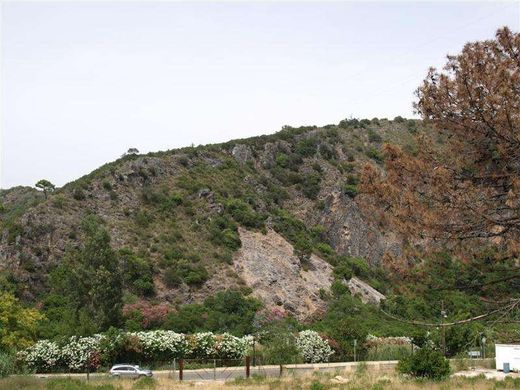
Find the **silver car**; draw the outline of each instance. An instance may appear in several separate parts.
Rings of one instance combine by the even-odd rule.
[[[147,369],[142,369],[138,365],[122,364],[117,364],[112,367],[109,372],[113,377],[118,378],[131,378],[148,377],[152,377],[153,375],[152,371]]]

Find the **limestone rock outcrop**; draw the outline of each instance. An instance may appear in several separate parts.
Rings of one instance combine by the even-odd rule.
[[[253,295],[262,300],[268,308],[278,307],[302,320],[317,314],[325,309],[326,303],[320,296],[320,292],[328,291],[332,282],[332,266],[314,254],[303,264],[293,252],[293,246],[280,235],[273,230],[269,229],[266,234],[245,230],[247,229],[239,229],[242,246],[234,256],[234,267],[236,272],[253,291]]]

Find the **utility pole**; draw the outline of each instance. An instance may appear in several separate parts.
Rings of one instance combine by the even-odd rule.
[[[444,302],[442,299],[441,304],[441,344],[442,348],[443,356],[446,356],[446,351],[445,332],[444,320],[446,317],[446,313],[444,309]]]

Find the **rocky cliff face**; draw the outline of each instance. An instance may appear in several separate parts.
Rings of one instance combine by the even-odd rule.
[[[330,126],[323,128],[287,128],[276,134],[233,142],[150,154],[146,156],[131,155],[104,166],[84,177],[63,187],[45,199],[41,193],[29,188],[0,191],[0,271],[14,281],[22,297],[35,301],[46,291],[48,273],[61,262],[67,251],[82,244],[81,224],[86,215],[95,214],[102,220],[111,237],[114,249],[128,248],[154,268],[155,299],[176,303],[194,302],[225,288],[249,286],[268,306],[279,307],[303,319],[323,310],[324,304],[319,292],[330,288],[332,267],[319,252],[325,249],[327,256],[345,255],[364,258],[369,264],[377,264],[386,251],[398,256],[401,249],[399,239],[391,232],[380,230],[376,216],[363,214],[353,193],[345,191],[345,186],[355,187],[362,165],[368,162],[378,164],[378,150],[385,139],[405,144],[411,139],[405,124],[388,121],[347,123],[344,127]],[[182,275],[203,268],[207,270],[207,279],[195,285],[184,279],[172,286],[166,282],[165,275],[175,271]],[[294,247],[303,247],[313,253],[305,263],[294,255]]]
[[[325,310],[326,304],[323,300],[321,295],[329,290],[333,279],[331,265],[317,256],[311,255],[309,259],[303,262],[295,255],[293,246],[273,230],[269,229],[266,234],[239,229],[242,245],[235,255],[234,262],[234,268],[237,273],[258,298],[269,308],[278,308],[285,312],[292,314],[300,320],[305,320]]]
[[[400,242],[392,232],[383,232],[377,229],[376,225],[377,221],[367,220],[367,216],[363,214],[356,202],[338,190],[332,192],[326,198],[326,205],[324,210],[319,216],[319,223],[326,227],[328,237],[332,246],[338,253],[354,257],[360,257],[366,259],[373,264],[378,264],[385,253],[388,252],[395,256],[399,256],[401,252]]]

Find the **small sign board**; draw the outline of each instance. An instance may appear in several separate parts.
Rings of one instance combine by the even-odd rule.
[[[469,358],[480,358],[481,356],[481,351],[479,350],[472,350],[467,352],[469,353],[468,354]]]

